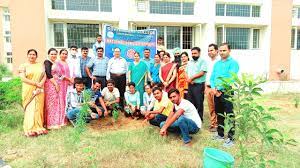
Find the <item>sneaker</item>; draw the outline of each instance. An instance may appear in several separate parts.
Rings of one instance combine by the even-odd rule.
[[[223,146],[224,147],[229,148],[233,146],[234,145],[234,141],[228,138],[227,138],[224,143]]]
[[[224,140],[224,137],[220,136],[217,134],[216,133],[213,137],[213,140],[222,141]]]

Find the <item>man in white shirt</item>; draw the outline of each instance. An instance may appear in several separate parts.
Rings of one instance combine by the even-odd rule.
[[[69,67],[70,74],[70,78],[74,79],[73,80],[73,82],[75,78],[81,78],[80,61],[79,57],[77,55],[77,48],[78,50],[77,46],[71,46],[70,49],[70,54],[67,59],[67,63]],[[74,85],[72,84],[73,85],[68,85],[68,89],[67,91],[68,93],[72,91],[74,89]]]
[[[128,69],[128,65],[125,59],[120,56],[121,52],[120,48],[115,48],[114,51],[114,57],[112,58],[108,61],[107,72],[106,76],[107,80],[112,79],[115,81],[115,87],[119,89],[121,100],[120,98],[121,104],[120,104],[122,107],[122,99],[123,101],[126,85],[126,74]]]
[[[215,111],[214,104],[214,89],[211,89],[210,83],[210,79],[213,69],[215,63],[219,60],[218,53],[218,46],[215,44],[210,44],[208,47],[208,54],[209,58],[207,59],[207,63],[208,67],[206,79],[205,88],[205,94],[207,98],[208,108],[209,106],[210,120],[210,125],[209,130],[212,132],[216,132],[218,126],[217,119],[217,115]]]
[[[107,108],[112,109],[112,105],[115,104],[119,105],[120,99],[120,94],[118,89],[114,87],[115,83],[112,79],[111,79],[107,81],[107,87],[104,88],[101,93],[103,97],[106,107],[109,107]]]
[[[78,56],[77,55],[78,50],[77,46],[71,46],[70,49],[70,54],[67,60],[68,65],[70,70],[70,77],[72,78],[79,77],[79,78],[81,77],[80,64],[80,60]]]
[[[197,110],[193,104],[187,100],[180,97],[180,92],[176,89],[171,89],[168,93],[168,95],[171,100],[174,104],[175,108],[175,110],[169,114],[167,119],[166,121],[161,123],[160,125],[161,129],[160,131],[160,135],[165,136],[167,135],[167,130],[173,132],[175,132],[180,133],[183,139],[184,144],[189,146],[191,143],[192,138],[191,138],[190,134],[194,134],[198,132],[201,128],[202,122]]]

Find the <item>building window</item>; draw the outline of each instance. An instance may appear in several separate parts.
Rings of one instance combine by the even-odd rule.
[[[13,61],[12,57],[7,57],[6,60],[7,58],[7,63],[10,64],[14,63],[13,62]]]
[[[231,4],[217,3],[216,6],[216,16],[229,16],[246,17],[260,17],[260,6],[235,4]]]
[[[12,61],[12,52],[8,52],[6,53],[7,63],[11,64],[9,63],[12,63],[13,59]]]
[[[260,29],[245,28],[227,27],[223,31],[223,27],[217,27],[217,43],[219,46],[222,42],[226,42],[230,44],[232,49],[258,49],[259,47],[260,35]],[[251,44],[250,42],[252,41],[252,45],[249,44]]]
[[[260,6],[252,6],[252,17],[260,17]]]
[[[147,26],[149,27],[141,26],[137,26],[137,30],[141,30],[150,28],[151,29],[156,29],[157,31],[157,37],[162,37],[164,40],[164,45],[165,45],[167,49],[173,49],[177,47],[185,49],[190,49],[192,48],[193,40],[193,27],[189,27],[173,26]]]
[[[64,0],[52,0],[52,9],[60,10],[64,10],[65,8],[64,4]]]
[[[98,0],[66,0],[66,6],[67,10],[85,11],[99,11],[98,5],[99,7]]]
[[[216,16],[225,16],[225,4],[216,4]]]
[[[100,11],[103,12],[112,12],[112,0],[100,0]]]
[[[300,50],[300,29],[297,29],[295,26],[293,29],[292,27],[291,34],[291,48],[294,49]]]
[[[94,42],[95,44],[96,35],[99,34],[99,25],[97,24],[74,24],[69,23],[68,25],[67,23],[67,31],[68,43],[68,47],[72,46],[70,45],[75,45],[79,47],[79,48],[84,47],[91,47]]]
[[[5,35],[10,35],[12,33],[9,31],[5,31]]]
[[[259,48],[259,44],[260,34],[260,30],[258,29],[253,29],[253,44],[252,48],[255,49]]]
[[[148,28],[145,26],[138,26],[137,25],[136,30],[144,30]]]
[[[4,20],[7,22],[11,21],[10,20],[10,15],[4,15]]]
[[[221,27],[217,27],[217,44],[219,44],[223,43],[223,28]]]
[[[54,39],[54,46],[57,47],[64,47],[64,25],[61,23],[55,23],[54,25],[53,23]]]
[[[101,12],[112,12],[112,0],[52,0],[52,9],[60,10],[64,10],[65,9],[65,5],[66,3],[66,8],[67,10],[86,11],[99,11],[99,8]]]
[[[296,29],[298,30],[296,31],[297,33],[297,37],[296,35],[297,39],[296,37],[297,42],[296,45],[296,49],[299,50],[300,48],[300,29]]]
[[[194,3],[192,2],[183,2],[165,1],[151,1],[149,2],[150,8],[150,13],[157,14],[169,14],[186,15],[193,15],[194,13]]]
[[[227,42],[232,45],[232,49],[249,49],[249,41],[250,29],[248,28],[226,28],[226,42]]]
[[[183,34],[182,32],[183,36],[182,47],[184,49],[191,49],[192,47],[192,37],[193,37],[192,35],[193,31],[192,27],[183,27]]]
[[[291,32],[291,48],[294,49],[295,47],[294,48],[295,44],[295,29],[292,29]]]
[[[185,15],[193,15],[194,13],[194,3],[190,2],[183,2],[182,5],[183,6],[182,9],[182,14]]]
[[[179,47],[180,48],[181,48],[180,43],[180,37],[181,27],[177,26],[167,26],[167,46],[166,44],[167,49],[171,49]]]
[[[250,5],[241,5],[230,4],[226,5],[226,16],[235,16],[246,17],[250,17]]]
[[[150,29],[156,29],[157,31],[157,38],[162,37],[164,40],[165,35],[164,37],[164,26],[150,26]]]
[[[6,36],[5,39],[6,43],[11,43],[11,37],[10,36]]]

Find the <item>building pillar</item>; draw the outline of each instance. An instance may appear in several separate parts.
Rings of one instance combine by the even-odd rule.
[[[273,0],[272,3],[271,32],[270,59],[269,80],[286,80],[290,79],[290,71],[291,49],[291,32],[292,18],[292,14],[293,0]]]
[[[11,31],[13,55],[13,66],[14,74],[17,74],[17,71],[20,64],[27,62],[27,50],[32,48],[38,50],[38,61],[43,61],[46,57],[47,53],[46,52],[46,40],[45,23],[44,0],[11,0],[9,4],[10,13],[11,17]],[[25,8],[29,6],[31,8]]]

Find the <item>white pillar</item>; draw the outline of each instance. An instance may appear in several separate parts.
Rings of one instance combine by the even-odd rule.
[[[128,24],[129,10],[129,6],[130,0],[113,0],[112,2],[114,13],[118,13],[119,15],[119,27],[120,29],[124,29],[127,30],[128,28]]]

